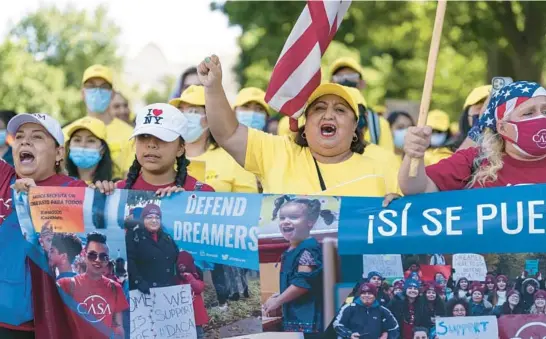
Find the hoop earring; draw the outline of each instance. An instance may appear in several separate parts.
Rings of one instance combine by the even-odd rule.
[[[60,166],[60,161],[56,161],[55,164],[55,166]]]
[[[355,133],[353,137],[352,142],[354,143],[358,141],[358,137],[356,133]]]
[[[301,137],[304,139],[306,139],[306,133],[304,132],[302,132]]]

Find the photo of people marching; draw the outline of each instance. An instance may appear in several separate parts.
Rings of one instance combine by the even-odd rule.
[[[2,4],[0,24],[0,339],[288,338],[323,339],[546,339],[546,255],[542,254],[546,225],[546,1],[219,1],[128,1],[22,0]]]

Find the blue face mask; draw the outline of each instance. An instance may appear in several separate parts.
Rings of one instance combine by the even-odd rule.
[[[84,148],[76,147],[70,147],[69,153],[69,157],[72,162],[79,168],[85,169],[89,169],[98,164],[102,157],[101,153],[99,149]]]
[[[264,130],[266,123],[266,115],[265,113],[250,111],[240,111],[236,113],[238,121],[245,126],[259,130]]]
[[[393,140],[394,144],[397,149],[403,149],[404,144],[405,136],[407,132],[407,129],[401,129],[399,130],[395,130],[393,133]]]
[[[112,91],[108,89],[98,88],[91,88],[89,89],[84,89],[85,102],[87,107],[88,111],[94,113],[104,113],[107,109],[110,103],[112,96]]]
[[[438,147],[442,146],[445,142],[447,138],[447,134],[445,133],[432,133],[430,145],[433,147]]]
[[[1,130],[0,131],[0,146],[2,146],[6,144],[7,134],[7,130],[3,129]]]
[[[187,132],[183,136],[185,142],[189,143],[193,143],[199,139],[206,129],[202,127],[201,122],[203,115],[196,113],[184,113],[184,115],[188,121],[188,125]]]

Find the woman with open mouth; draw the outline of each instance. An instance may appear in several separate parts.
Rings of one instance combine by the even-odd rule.
[[[34,332],[48,333],[49,337],[60,338],[71,337],[69,333],[62,332],[69,328],[60,317],[54,317],[55,313],[50,310],[54,305],[62,305],[57,290],[54,278],[50,276],[31,260],[27,260],[27,251],[29,247],[23,238],[17,215],[13,208],[12,186],[18,192],[28,192],[29,188],[36,186],[59,186],[86,187],[85,182],[63,175],[61,164],[64,154],[64,139],[60,124],[53,118],[45,114],[19,114],[10,120],[7,127],[8,134],[14,137],[13,150],[14,168],[0,160],[0,249],[0,260],[10,263],[0,273],[0,338],[34,338]],[[42,320],[34,326],[34,316]],[[39,294],[41,298],[32,298],[33,293]]]
[[[211,133],[221,146],[244,168],[258,176],[263,186],[264,193],[285,194],[289,193],[352,196],[380,196],[397,192],[396,174],[391,172],[383,165],[363,155],[365,146],[358,124],[359,111],[357,103],[346,86],[330,83],[320,85],[309,97],[304,111],[305,123],[299,130],[295,142],[287,137],[270,135],[264,132],[241,125],[229,104],[222,86],[222,72],[220,62],[216,55],[205,59],[197,68],[201,82],[205,88],[206,112]]]

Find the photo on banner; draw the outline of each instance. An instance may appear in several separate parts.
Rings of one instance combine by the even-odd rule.
[[[172,239],[180,251],[176,263],[176,269],[180,282],[191,284],[195,318],[197,329],[204,338],[225,338],[262,332],[260,316],[260,285],[258,259],[258,225],[261,200],[261,195],[227,194],[201,192],[197,194],[186,192],[159,200],[152,194],[146,196],[144,192],[131,192],[136,196],[129,195],[128,210],[141,214],[153,205],[161,211],[163,224],[166,232]]]
[[[17,196],[21,201],[17,213],[23,221],[22,228],[27,240],[33,245],[30,256],[43,270],[50,273],[52,279],[55,279],[60,294],[67,306],[69,323],[75,336],[79,337],[90,331],[98,338],[113,336],[122,337],[129,333],[129,304],[127,284],[127,255],[123,223],[118,222],[119,207],[122,191],[108,197],[91,189],[82,188],[35,187],[27,194]],[[29,223],[33,229],[28,228]]]
[[[338,259],[336,250],[323,250],[325,243],[331,243],[337,240],[340,204],[340,197],[320,197],[285,195],[264,195],[261,211],[259,227],[259,239],[261,290],[261,297],[263,317],[263,330],[269,332],[293,332],[322,333],[325,328],[325,323],[329,323],[327,306],[333,304],[333,289],[324,278],[324,272],[328,272],[332,279],[337,280]],[[325,290],[332,290],[329,294]]]
[[[541,274],[546,268],[542,263],[546,257],[540,240],[546,233],[546,223],[543,218],[546,211],[544,185],[434,193],[405,197],[392,202],[387,208],[382,208],[382,199],[343,197],[339,235],[339,251],[341,258],[342,284],[353,287],[346,298],[340,298],[338,313],[331,329],[338,333],[374,333],[380,336],[396,330],[402,338],[413,338],[413,330],[422,331],[432,338],[462,338],[501,339],[542,337],[546,335],[546,323],[543,318],[546,313],[546,298],[545,283]],[[354,321],[361,307],[371,307],[384,324],[371,322],[364,326]],[[402,269],[402,278],[392,277],[401,273],[399,262]]]

